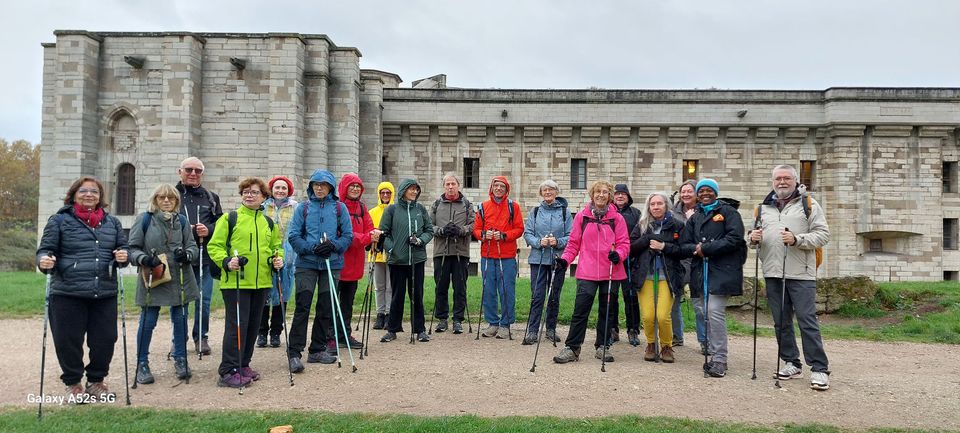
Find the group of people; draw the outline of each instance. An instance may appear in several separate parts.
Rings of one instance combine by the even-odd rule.
[[[376,318],[372,328],[385,330],[380,342],[392,342],[403,329],[404,308],[409,294],[411,341],[430,342],[423,299],[427,244],[432,243],[436,303],[431,317],[438,323],[431,331],[461,333],[468,317],[467,278],[471,241],[480,241],[481,316],[488,324],[478,335],[513,340],[518,241],[529,246],[531,305],[521,344],[537,344],[540,337],[555,343],[562,339],[557,330],[560,294],[568,266],[576,260],[576,298],[564,347],[552,360],[560,364],[579,360],[595,298],[599,301],[594,355],[604,363],[615,361],[611,345],[619,339],[619,299],[622,293],[629,344],[639,347],[641,329],[646,343],[643,359],[671,363],[677,358],[673,348],[683,345],[683,320],[679,310],[687,285],[694,306],[705,375],[723,378],[728,368],[725,310],[728,297],[743,294],[743,267],[748,247],[757,248],[776,331],[779,355],[785,365],[775,374],[783,381],[803,375],[792,321],[799,322],[806,363],[812,367],[811,388],[827,390],[829,370],[815,311],[817,251],[830,240],[823,209],[804,190],[793,167],[781,164],[772,171],[773,190],[755,210],[755,222],[746,239],[737,201],[719,198],[720,186],[712,179],[683,182],[675,206],[667,193],[653,192],[637,210],[627,184],[594,181],[582,209],[570,209],[555,180],[544,180],[539,186],[540,202],[526,214],[510,196],[511,185],[504,175],[492,178],[487,199],[475,207],[460,190],[462,181],[454,172],[442,177],[443,193],[430,204],[421,203],[421,185],[413,179],[378,184],[376,206],[364,205],[364,183],[355,173],[344,174],[339,181],[328,170],[315,170],[306,188],[306,201],[295,201],[293,181],[283,176],[242,179],[237,190],[242,205],[224,214],[218,195],[202,187],[203,162],[191,156],[180,163],[178,185],[158,184],[150,197],[147,211],[137,216],[127,235],[118,219],[107,213],[101,181],[85,175],[70,186],[61,209],[49,218],[37,251],[38,268],[51,275],[47,308],[63,381],[72,396],[110,394],[105,382],[117,337],[118,267],[138,265],[136,303],[141,309],[137,335],[135,384],[154,383],[149,361],[150,342],[162,307],[169,307],[173,328],[171,357],[177,380],[188,380],[192,375],[187,359],[189,305],[195,302],[192,338],[199,358],[212,352],[207,338],[213,278],[219,278],[225,310],[218,385],[242,389],[261,377],[250,365],[255,347],[281,347],[281,333],[285,331],[289,372],[302,373],[305,349],[308,363],[337,363],[341,347],[360,349],[364,344],[351,336],[350,325],[358,282],[369,272],[376,292]],[[294,296],[294,318],[287,329],[287,302]],[[84,366],[83,339],[87,339],[89,363]],[[452,313],[449,304],[449,287],[454,288]],[[314,316],[308,339],[311,310]]]

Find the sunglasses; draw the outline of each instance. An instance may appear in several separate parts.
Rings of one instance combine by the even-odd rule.
[[[202,174],[202,173],[204,169],[200,168],[187,167],[185,168],[181,168],[181,170],[189,174],[194,174],[192,173],[198,174]]]
[[[100,193],[101,192],[97,189],[93,189],[81,188],[76,191],[80,194],[88,194],[99,195]]]

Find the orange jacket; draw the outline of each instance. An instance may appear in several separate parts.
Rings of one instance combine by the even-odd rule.
[[[488,192],[490,199],[480,204],[476,216],[473,232],[473,236],[481,242],[481,257],[488,258],[512,258],[517,256],[517,240],[522,237],[524,229],[524,221],[519,204],[509,199],[510,185],[505,176],[495,176],[491,182]],[[496,203],[493,198],[492,187],[496,180],[506,184],[506,194],[500,203]],[[496,230],[505,234],[505,240],[483,240],[483,234],[484,230]],[[512,221],[508,204],[512,204],[513,210]]]

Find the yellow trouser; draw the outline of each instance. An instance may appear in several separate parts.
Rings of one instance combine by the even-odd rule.
[[[659,329],[659,339],[661,346],[672,346],[672,331],[671,311],[673,302],[673,296],[669,289],[667,282],[663,279],[659,279],[658,298],[656,304],[656,314],[654,311],[654,286],[653,281],[648,279],[644,283],[638,295],[644,332],[648,344],[655,343],[655,314]]]

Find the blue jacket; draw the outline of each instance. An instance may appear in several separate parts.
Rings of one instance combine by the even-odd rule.
[[[568,243],[573,224],[573,217],[567,208],[567,199],[558,196],[553,203],[549,205],[541,202],[538,208],[533,208],[525,220],[523,238],[531,248],[527,263],[534,264],[552,265],[556,255],[561,254]],[[543,249],[540,245],[540,240],[548,234],[553,234],[557,241],[557,247]],[[565,219],[563,212],[567,212]]]
[[[343,255],[353,241],[353,231],[349,213],[344,204],[338,201],[335,177],[328,170],[318,169],[312,174],[307,190],[308,200],[297,205],[288,229],[287,237],[297,254],[296,268],[326,270],[325,261],[313,252],[314,247],[321,242],[324,232],[335,247],[334,252],[329,259],[331,269],[338,270],[344,268]],[[313,187],[314,183],[327,183],[330,187],[330,193],[321,200],[314,194]]]

